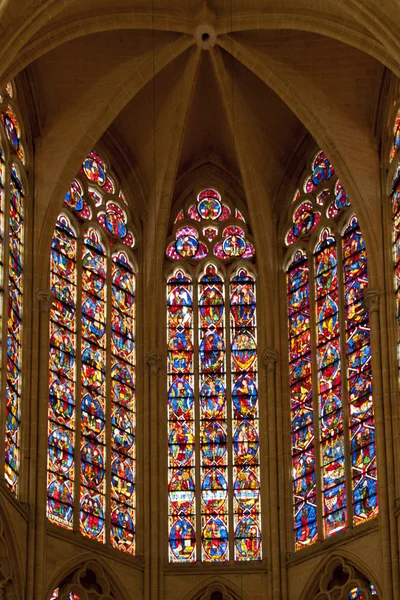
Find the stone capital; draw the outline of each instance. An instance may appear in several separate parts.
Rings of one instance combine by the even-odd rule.
[[[52,304],[54,300],[54,294],[48,289],[37,289],[36,292],[37,299],[39,303],[40,312],[47,313],[50,311]]]
[[[379,296],[381,295],[381,291],[379,290],[367,288],[364,293],[364,297],[366,306],[370,314],[371,314],[375,312],[379,312]]]
[[[157,375],[159,370],[161,367],[161,359],[160,355],[157,350],[153,351],[150,351],[147,355],[147,363],[149,366],[151,375]]]
[[[274,348],[268,347],[266,348],[265,348],[262,355],[263,359],[262,361],[265,368],[266,368],[267,372],[275,372],[275,367],[276,363],[278,360],[278,354],[277,352]]]

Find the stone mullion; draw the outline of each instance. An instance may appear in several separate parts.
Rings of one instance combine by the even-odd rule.
[[[195,279],[192,284],[193,311],[192,322],[193,350],[193,370],[194,414],[193,432],[195,443],[195,514],[193,520],[195,524],[196,556],[196,561],[201,561],[202,538],[201,517],[201,444],[200,440],[201,434],[200,409],[199,393],[200,387],[200,355],[199,350],[201,330],[200,330],[198,308],[199,286],[197,279]]]
[[[105,352],[106,356],[105,399],[105,489],[105,538],[106,544],[110,544],[111,518],[111,471],[112,449],[112,437],[111,416],[112,408],[111,375],[112,347],[111,340],[112,324],[111,326],[112,304],[112,264],[111,252],[109,252],[107,258],[106,287],[106,301],[105,305],[106,317],[106,337]]]
[[[82,316],[82,255],[84,247],[83,244],[83,234],[79,233],[77,237],[76,274],[77,278],[76,297],[76,346],[75,369],[75,380],[76,384],[75,391],[75,437],[74,460],[74,486],[73,519],[73,527],[74,531],[80,531],[80,496],[81,462],[80,457],[81,435],[81,380],[82,364],[81,360],[82,354],[82,327],[81,329]]]
[[[319,387],[318,383],[317,336],[316,310],[317,310],[315,294],[315,262],[314,255],[308,250],[307,255],[309,274],[310,323],[311,356],[312,362],[312,387],[313,409],[314,450],[315,471],[316,491],[317,517],[317,540],[323,540],[323,503],[321,477],[320,434],[319,411]]]
[[[225,359],[226,406],[227,442],[227,466],[228,502],[228,537],[229,559],[234,561],[234,538],[235,534],[234,527],[234,517],[233,513],[234,507],[233,497],[234,493],[233,486],[233,478],[234,480],[233,469],[234,464],[233,455],[233,411],[232,388],[232,368],[231,345],[232,341],[231,328],[230,303],[230,297],[229,278],[224,283],[224,305],[225,339],[226,352]]]
[[[338,308],[339,312],[340,346],[341,362],[340,360],[342,403],[343,442],[344,446],[344,461],[346,492],[346,507],[347,511],[346,520],[347,527],[353,527],[352,474],[351,466],[352,462],[350,436],[351,436],[350,417],[350,410],[348,396],[348,370],[346,344],[346,329],[345,306],[344,274],[342,236],[335,234],[337,263],[338,293],[339,304]]]

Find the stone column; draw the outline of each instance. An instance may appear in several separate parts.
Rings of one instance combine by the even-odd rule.
[[[39,338],[32,345],[33,350],[37,352],[37,399],[36,440],[32,443],[36,444],[36,453],[32,453],[33,460],[29,463],[31,470],[36,476],[35,504],[31,513],[36,525],[32,529],[33,541],[34,567],[34,586],[27,590],[28,599],[44,598],[46,585],[44,579],[46,524],[47,474],[47,425],[49,358],[49,316],[54,297],[51,291],[47,289],[40,289],[35,292],[39,307]]]
[[[150,434],[149,441],[149,472],[147,475],[150,481],[149,494],[150,506],[147,507],[150,518],[149,522],[149,536],[146,536],[149,543],[150,548],[145,548],[145,567],[148,572],[146,578],[149,582],[146,597],[150,600],[157,600],[161,597],[160,592],[159,536],[160,528],[164,525],[159,522],[159,491],[160,487],[159,470],[159,434],[158,430],[159,392],[158,378],[161,365],[161,358],[158,349],[147,353],[147,363],[149,366],[149,383],[148,387],[149,397],[148,396],[150,424],[149,429]]]
[[[381,364],[380,324],[379,319],[379,299],[381,291],[367,288],[364,293],[365,304],[369,312],[370,324],[371,353],[373,373],[373,390],[376,438],[376,447],[378,467],[378,478],[380,529],[382,547],[383,581],[383,598],[393,598],[392,562],[391,545],[388,482],[386,468],[386,455],[385,430],[391,427],[390,422],[385,423],[383,404]],[[390,414],[386,418],[390,421]]]
[[[263,365],[266,371],[267,406],[268,408],[268,446],[269,450],[268,459],[269,486],[270,498],[270,525],[271,547],[271,573],[270,577],[271,581],[272,599],[281,598],[280,547],[278,482],[277,430],[276,401],[275,377],[276,365],[278,358],[277,352],[274,348],[266,347],[263,353]],[[267,455],[264,450],[264,457]]]

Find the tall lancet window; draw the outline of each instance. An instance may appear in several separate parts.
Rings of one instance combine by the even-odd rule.
[[[312,162],[311,174],[307,176],[302,189],[296,192],[292,208],[292,224],[286,236],[287,256],[287,282],[292,439],[292,458],[295,548],[300,549],[374,517],[378,514],[374,415],[373,402],[369,316],[365,301],[368,278],[366,249],[357,219],[351,208],[348,196],[325,154],[321,151]]]
[[[400,150],[400,109],[396,117],[393,132],[394,137],[392,142],[390,158],[393,162],[394,173],[392,183],[392,232],[393,250],[394,272],[394,285],[396,304],[396,309],[398,345],[398,359],[400,364]]]
[[[17,496],[19,489],[19,478],[21,459],[21,427],[22,365],[24,252],[25,240],[24,226],[26,189],[25,184],[25,172],[26,156],[23,144],[24,136],[22,124],[19,114],[17,89],[14,83],[9,82],[0,96],[1,131],[0,136],[0,322],[6,341],[2,346],[0,361],[3,373],[1,397],[5,399],[5,427],[4,476],[7,487]],[[7,326],[3,327],[3,318]],[[4,296],[7,300],[4,304]]]
[[[48,486],[47,515],[49,520],[65,528],[78,530],[85,536],[131,554],[135,553],[135,264],[133,249],[135,242],[129,221],[129,209],[115,178],[109,175],[103,158],[91,151],[66,194],[63,208],[57,220],[52,242],[50,265],[50,285],[54,300],[50,315],[50,368],[48,422]]]
[[[167,282],[168,405],[169,485],[168,505],[169,515],[169,562],[212,562],[261,560],[260,474],[256,293],[254,266],[255,250],[249,238],[245,221],[241,212],[222,200],[218,192],[208,188],[199,193],[197,199],[179,212],[166,253],[169,260]]]

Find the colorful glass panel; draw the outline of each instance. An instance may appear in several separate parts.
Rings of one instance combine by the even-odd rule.
[[[169,511],[169,558],[171,562],[194,562],[196,558],[196,522],[195,479],[195,421],[194,398],[194,371],[193,348],[194,341],[193,326],[193,288],[192,281],[183,270],[178,270],[168,279],[167,295],[168,396],[168,437],[169,495],[168,499]]]
[[[230,289],[231,360],[232,386],[233,447],[234,529],[234,553],[236,561],[261,560],[260,470],[259,445],[258,382],[257,367],[256,298],[255,279],[246,269],[242,268],[231,278]]]
[[[82,187],[78,181],[74,179],[71,184],[69,189],[65,196],[64,201],[64,205],[74,210],[82,220],[88,220],[92,218],[92,212],[88,204],[84,199],[84,195]]]
[[[111,448],[111,531],[110,538],[112,546],[134,555],[135,547],[134,526],[135,488],[135,361],[135,276],[133,267],[124,251],[112,256],[111,352],[112,356],[111,377],[111,398],[112,402],[111,421],[113,434]]]
[[[106,212],[99,212],[97,216],[99,221],[106,233],[120,239],[125,245],[132,247],[134,246],[134,239],[132,234],[127,227],[127,218],[126,214],[117,203],[110,201],[106,204]]]
[[[76,316],[77,286],[76,259],[77,246],[76,235],[68,218],[61,214],[56,223],[52,244],[50,266],[50,288],[54,298],[50,313],[50,370],[48,420],[48,462],[47,485],[47,516],[50,521],[69,529],[73,526],[74,447],[75,443],[75,383],[76,361]]]
[[[223,280],[213,264],[209,264],[199,284],[199,382],[200,395],[201,491],[202,551],[203,562],[223,561],[229,559],[228,540],[228,477],[226,379],[225,310]]]
[[[286,246],[294,243],[300,236],[309,234],[317,225],[321,216],[319,212],[314,211],[312,203],[308,201],[304,201],[296,210],[293,217],[293,226],[288,233],[286,237]]]
[[[355,525],[375,517],[378,513],[375,433],[372,382],[369,314],[365,304],[364,294],[368,284],[367,261],[365,244],[355,215],[350,221],[343,235],[343,258],[346,334],[347,373],[349,399],[352,489],[353,501],[353,521]]]
[[[289,364],[291,399],[292,442],[292,456],[294,511],[295,544],[296,550],[309,545],[317,541],[317,510],[314,435],[313,408],[312,367],[311,349],[309,268],[307,258],[303,252],[297,250],[288,269],[287,282],[289,331]]]
[[[9,230],[8,289],[7,353],[6,382],[6,414],[5,457],[5,477],[7,485],[12,492],[17,493],[18,479],[20,464],[20,420],[22,379],[21,375],[22,367],[22,310],[23,288],[24,240],[24,192],[17,166],[12,162],[10,181]]]
[[[315,269],[314,273],[316,308],[317,356],[318,371],[317,376],[319,396],[319,432],[321,463],[321,481],[324,536],[328,537],[344,529],[347,521],[345,471],[344,433],[343,429],[342,372],[340,345],[339,301],[336,242],[329,229],[323,229],[315,253]]]

